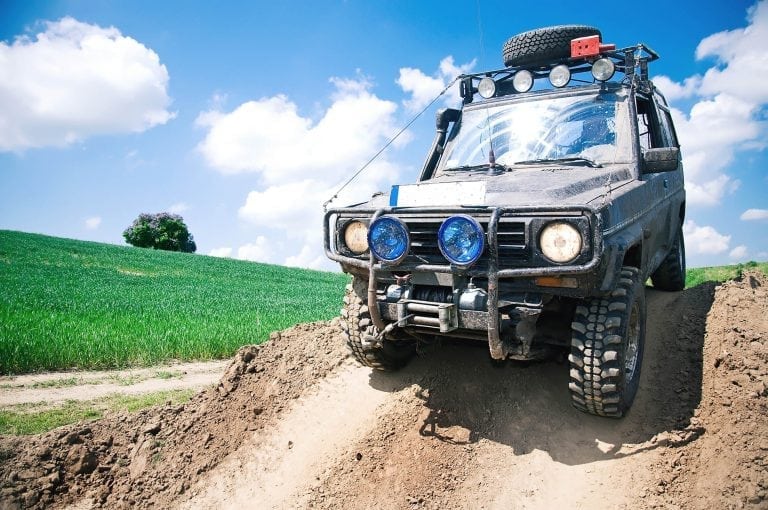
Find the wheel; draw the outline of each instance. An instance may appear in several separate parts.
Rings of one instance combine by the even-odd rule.
[[[577,38],[597,35],[601,35],[600,31],[594,27],[579,25],[561,25],[524,32],[508,39],[503,48],[503,60],[506,67],[529,65],[533,66],[546,63],[552,60],[566,58],[571,55],[571,40]]]
[[[576,309],[572,326],[571,352],[569,356],[570,376],[569,387],[573,405],[579,410],[596,415],[619,418],[630,408],[638,388],[644,348],[646,315],[645,290],[637,269],[623,266],[620,279],[616,287],[608,297],[588,299]]]
[[[381,370],[392,371],[403,367],[414,356],[416,347],[415,343],[383,337],[379,342],[377,338],[379,330],[373,325],[367,303],[367,282],[361,278],[354,277],[353,282],[347,285],[344,300],[344,305],[341,311],[341,328],[347,344],[356,360],[366,366]]]
[[[651,276],[652,283],[655,288],[666,291],[682,291],[685,287],[686,273],[685,254],[684,239],[681,225],[678,231],[674,244],[661,264]]]

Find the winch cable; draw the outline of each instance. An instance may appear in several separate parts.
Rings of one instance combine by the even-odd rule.
[[[353,175],[342,185],[330,199],[323,203],[323,208],[326,212],[328,206],[334,199],[338,198],[339,194],[381,154],[401,135],[421,116],[441,97],[458,81],[461,75],[454,78],[448,85],[417,114],[399,131],[375,154]]]

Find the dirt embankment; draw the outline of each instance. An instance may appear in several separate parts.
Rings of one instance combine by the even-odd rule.
[[[115,414],[98,421],[27,438],[0,437],[0,508],[75,507],[374,508],[768,508],[768,390],[768,280],[752,273],[740,281],[669,294],[648,290],[648,341],[640,391],[630,414],[621,420],[602,419],[580,413],[569,406],[567,367],[556,363],[491,365],[484,347],[450,344],[420,358],[400,373],[386,374],[358,367],[346,357],[336,322],[301,325],[273,336],[266,346],[242,348],[215,388],[201,392],[184,406],[164,406],[135,414]]]

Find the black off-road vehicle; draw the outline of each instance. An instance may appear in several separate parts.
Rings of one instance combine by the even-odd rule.
[[[462,109],[442,109],[437,115],[437,133],[417,184],[394,186],[363,204],[328,210],[324,220],[326,254],[354,277],[343,302],[342,325],[349,347],[360,362],[376,369],[393,370],[405,364],[421,346],[444,336],[488,342],[492,359],[539,359],[567,351],[573,405],[584,412],[620,418],[630,407],[637,391],[646,335],[645,281],[650,277],[655,288],[671,291],[682,290],[686,281],[682,225],[686,209],[680,148],[666,101],[648,78],[648,64],[659,56],[644,43],[622,49],[601,43],[601,33],[593,27],[567,25],[525,32],[509,39],[503,49],[505,69],[460,76]]]

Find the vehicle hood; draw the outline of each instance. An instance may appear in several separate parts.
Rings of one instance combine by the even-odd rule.
[[[533,167],[517,169],[496,175],[488,175],[486,171],[464,172],[443,176],[415,184],[393,186],[390,192],[376,196],[366,205],[376,207],[395,206],[399,207],[462,206],[502,206],[506,207],[560,205],[586,205],[601,201],[610,194],[634,180],[629,166],[615,165],[609,168],[565,167]]]

